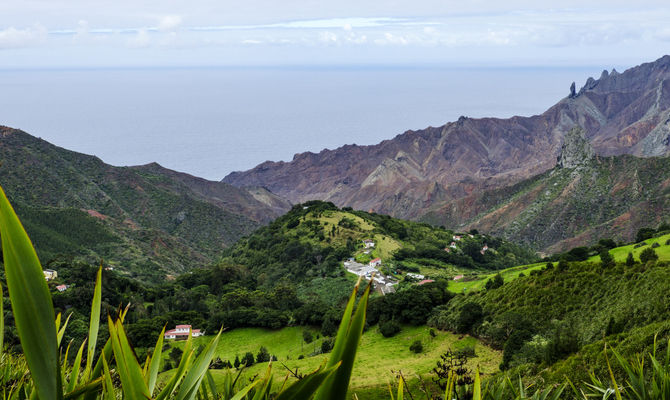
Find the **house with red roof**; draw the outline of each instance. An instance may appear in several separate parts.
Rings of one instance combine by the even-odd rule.
[[[164,339],[173,340],[184,340],[188,338],[190,332],[192,337],[196,337],[201,336],[204,334],[200,329],[192,329],[192,325],[176,325],[175,329],[169,330],[164,333]]]
[[[371,267],[375,267],[381,265],[382,263],[381,259],[379,258],[375,258],[369,262],[369,266]]]
[[[417,283],[417,285],[423,285],[427,283],[431,283],[435,281],[431,279],[424,279]]]

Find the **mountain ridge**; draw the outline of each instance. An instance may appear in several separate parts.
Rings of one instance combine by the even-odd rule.
[[[665,56],[655,61],[628,69],[621,73],[603,71],[599,79],[590,78],[578,92],[574,90],[542,114],[526,117],[515,116],[507,119],[463,117],[439,127],[431,127],[417,131],[409,131],[371,146],[346,145],[336,149],[296,154],[291,162],[266,162],[248,171],[231,173],[222,180],[236,186],[260,185],[293,202],[321,199],[343,206],[389,214],[399,218],[420,219],[427,211],[476,193],[506,187],[550,170],[555,167],[566,133],[580,126],[597,155],[607,156],[628,154],[639,157],[666,156],[670,150],[670,56]]]
[[[30,218],[29,235],[39,230],[43,248],[52,250],[43,254],[49,258],[61,254],[78,254],[77,240],[69,240],[77,234],[54,226],[46,227],[40,222],[64,210],[74,210],[67,216],[72,219],[71,227],[86,226],[95,234],[114,239],[100,241],[96,248],[87,253],[88,258],[103,258],[128,271],[145,274],[154,269],[164,275],[183,271],[212,262],[224,248],[280,215],[289,208],[289,204],[278,202],[271,207],[259,201],[246,190],[167,169],[155,163],[131,167],[117,167],[106,164],[99,158],[60,148],[22,131],[0,126],[0,182],[13,203],[18,204]]]

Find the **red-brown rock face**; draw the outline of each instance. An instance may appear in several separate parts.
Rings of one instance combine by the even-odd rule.
[[[441,127],[407,132],[373,146],[350,145],[317,153],[297,154],[291,162],[266,162],[248,171],[231,173],[222,181],[238,186],[261,186],[294,202],[316,199],[330,200],[339,205],[391,214],[398,217],[417,218],[439,204],[467,197],[474,192],[506,186],[554,167],[566,132],[580,125],[598,155],[630,154],[643,157],[669,154],[670,136],[670,55],[654,62],[644,64],[621,73],[604,71],[599,80],[590,79],[580,91],[563,99],[541,115],[503,119],[490,118],[472,119],[463,117]]]

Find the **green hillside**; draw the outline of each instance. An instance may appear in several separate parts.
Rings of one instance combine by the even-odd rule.
[[[447,332],[438,332],[434,338],[429,333],[429,327],[404,327],[395,337],[385,338],[375,328],[365,332],[358,349],[350,389],[361,398],[370,399],[388,399],[387,384],[395,380],[393,371],[402,371],[410,380],[410,385],[417,386],[417,375],[421,375],[424,379],[431,379],[430,371],[435,367],[440,355],[448,350],[473,349],[477,356],[469,360],[468,368],[474,368],[479,365],[483,374],[488,375],[495,373],[501,358],[501,352],[493,350],[482,344],[477,339],[467,336],[463,337]],[[233,363],[236,356],[243,357],[246,352],[257,354],[261,346],[266,347],[269,352],[277,357],[277,362],[273,362],[273,372],[278,386],[289,373],[283,365],[302,374],[311,372],[327,359],[328,354],[322,354],[320,349],[322,338],[308,344],[304,343],[302,334],[303,328],[293,327],[275,331],[247,328],[223,333],[215,356]],[[248,377],[264,373],[267,363],[260,363],[245,369],[244,375]],[[417,339],[423,343],[424,350],[419,354],[412,353],[408,348]],[[220,381],[226,370],[216,370],[212,372],[216,381]],[[195,345],[207,343],[212,337],[202,337],[195,340]],[[172,346],[183,347],[183,342],[172,342]],[[161,379],[168,379],[172,372],[166,372]],[[302,355],[304,359],[297,359]]]
[[[517,243],[524,243],[535,249],[550,253],[564,251],[577,246],[592,245],[601,238],[608,237],[618,241],[628,242],[634,240],[637,230],[646,226],[655,226],[662,222],[670,212],[670,157],[640,158],[624,155],[613,157],[597,157],[576,168],[564,168],[558,167],[508,187],[484,192],[477,192],[466,198],[429,211],[421,219],[436,224],[471,227],[489,232]],[[467,220],[463,220],[463,208],[469,211]]]
[[[257,200],[250,193],[219,182],[213,182],[168,170],[155,164],[138,167],[116,167],[106,164],[97,158],[59,148],[19,130],[0,127],[0,183],[27,226],[28,232],[38,244],[37,249],[45,264],[57,256],[76,256],[93,264],[102,258],[135,277],[154,282],[164,280],[166,276],[209,264],[222,250],[280,214],[288,205],[269,206]]]

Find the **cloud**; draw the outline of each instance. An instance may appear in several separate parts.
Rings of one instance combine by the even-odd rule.
[[[137,48],[142,48],[147,47],[151,44],[151,40],[148,32],[144,29],[140,29],[134,36],[130,38],[127,42],[130,47]]]
[[[10,27],[0,31],[0,49],[18,48],[35,46],[44,43],[48,33],[46,29],[40,25],[36,25],[30,28],[18,29],[14,27]]]
[[[159,21],[157,29],[162,32],[169,32],[174,31],[182,25],[182,17],[178,15],[168,15],[162,17]]]

